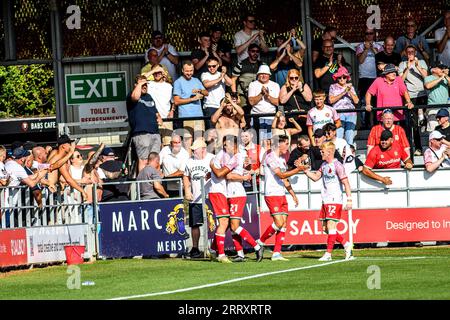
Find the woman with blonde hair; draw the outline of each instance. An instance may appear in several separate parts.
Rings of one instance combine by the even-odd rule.
[[[295,116],[296,120],[297,120],[305,133],[307,131],[306,122],[306,118],[307,112],[311,109],[312,93],[311,88],[304,81],[299,70],[295,69],[291,69],[288,73],[285,84],[281,87],[280,94],[280,104],[283,105],[283,109],[285,113],[287,118],[289,118],[289,113],[296,111],[303,111],[302,115]],[[288,128],[296,128],[292,123],[288,123]],[[295,137],[293,141],[296,141]]]

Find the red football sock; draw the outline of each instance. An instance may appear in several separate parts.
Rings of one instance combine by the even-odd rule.
[[[252,236],[245,228],[241,227],[239,227],[236,231],[236,232],[241,238],[241,239],[245,241],[253,247],[253,248],[257,246],[258,245],[255,240]]]
[[[225,255],[224,246],[225,239],[225,235],[220,235],[216,233],[215,235],[218,251],[219,255]]]
[[[330,253],[333,251],[333,250],[337,235],[335,234],[330,234],[328,235],[327,244],[327,252]]]
[[[262,235],[260,239],[263,243],[273,235],[278,229],[274,223],[272,223],[266,230],[263,235]]]
[[[276,234],[275,246],[273,252],[275,253],[279,253],[281,252],[281,248],[285,238],[286,228],[282,228],[279,232],[278,230]]]
[[[233,233],[232,236],[233,241],[236,251],[240,251],[243,250],[242,241],[242,239],[240,235],[235,233]]]

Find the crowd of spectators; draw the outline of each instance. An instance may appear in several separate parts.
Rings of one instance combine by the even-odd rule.
[[[323,163],[319,147],[328,140],[336,144],[336,158],[344,164],[347,171],[356,170],[385,184],[393,183],[388,177],[379,176],[371,169],[400,168],[403,161],[405,169],[412,169],[412,157],[423,155],[426,170],[432,172],[438,168],[450,166],[448,146],[450,138],[449,112],[447,108],[421,109],[417,105],[447,104],[449,100],[450,28],[450,11],[444,12],[444,27],[435,30],[437,57],[433,56],[432,49],[424,37],[418,34],[418,26],[412,18],[405,19],[405,33],[396,38],[389,34],[382,43],[375,41],[377,30],[366,28],[355,52],[358,69],[358,79],[351,79],[352,67],[336,47],[338,30],[330,25],[312,45],[312,66],[304,64],[304,58],[307,47],[293,29],[275,38],[276,51],[270,56],[264,30],[258,29],[258,18],[249,13],[242,18],[242,29],[235,34],[233,45],[224,40],[222,26],[216,25],[198,35],[198,46],[192,49],[190,59],[182,60],[175,47],[168,43],[161,31],[153,31],[152,44],[145,54],[145,62],[127,99],[131,142],[137,156],[136,172],[128,172],[111,149],[102,145],[84,160],[82,152],[74,147],[68,136],[58,139],[58,148],[65,145],[52,162],[51,149],[36,146],[14,145],[10,152],[0,146],[0,186],[26,185],[35,190],[35,199],[39,200],[39,190],[49,189],[53,193],[57,184],[73,186],[81,184],[80,199],[92,203],[92,192],[88,192],[87,200],[82,191],[94,184],[98,184],[97,195],[103,201],[127,199],[129,191],[127,187],[102,185],[108,181],[122,181],[133,175],[138,181],[156,180],[150,183],[141,183],[140,194],[142,199],[154,199],[178,196],[183,187],[180,183],[194,168],[186,169],[190,159],[202,161],[222,149],[223,137],[230,135],[238,137],[240,152],[245,154],[247,168],[258,180],[265,154],[271,147],[272,139],[282,135],[288,136],[290,146],[284,156],[290,168],[299,157],[315,170]],[[370,130],[365,165],[356,157],[355,132],[362,129]],[[421,146],[421,135],[424,131],[429,133],[429,147]],[[314,77],[312,83],[306,83],[303,75],[310,68]],[[55,170],[61,173],[56,180],[50,177],[50,173]],[[260,55],[266,55],[270,61],[265,64]],[[252,187],[251,181],[243,181],[247,189]],[[235,62],[231,53],[233,47],[236,52]],[[69,178],[63,169],[66,165]],[[396,107],[406,107],[409,112]]]

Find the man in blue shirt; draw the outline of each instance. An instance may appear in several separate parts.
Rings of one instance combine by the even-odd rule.
[[[197,117],[203,117],[203,114],[201,100],[203,97],[208,95],[208,91],[204,87],[201,81],[197,78],[193,77],[194,71],[194,64],[190,61],[184,61],[182,68],[182,77],[178,78],[174,83],[173,98],[175,106],[178,107],[178,118]],[[183,122],[183,127],[188,130],[195,139],[198,135],[203,136],[203,132],[205,128],[204,120],[191,120]]]
[[[132,142],[135,147],[139,160],[138,165],[138,173],[145,167],[150,152],[155,152],[159,153],[161,148],[161,138],[158,125],[162,125],[162,119],[158,112],[154,101],[150,94],[147,93],[147,77],[140,75],[138,75],[135,80],[135,86],[133,91],[127,97],[127,109],[129,122],[131,130],[130,133]]]

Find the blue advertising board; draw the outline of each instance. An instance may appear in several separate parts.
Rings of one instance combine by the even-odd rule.
[[[107,257],[127,257],[143,255],[161,255],[175,253],[184,253],[186,250],[186,240],[188,237],[184,223],[184,206],[182,200],[161,199],[157,201],[138,201],[130,203],[116,203],[112,204],[104,203],[99,205],[99,219],[101,223],[101,229],[99,234],[100,246],[100,255]]]

